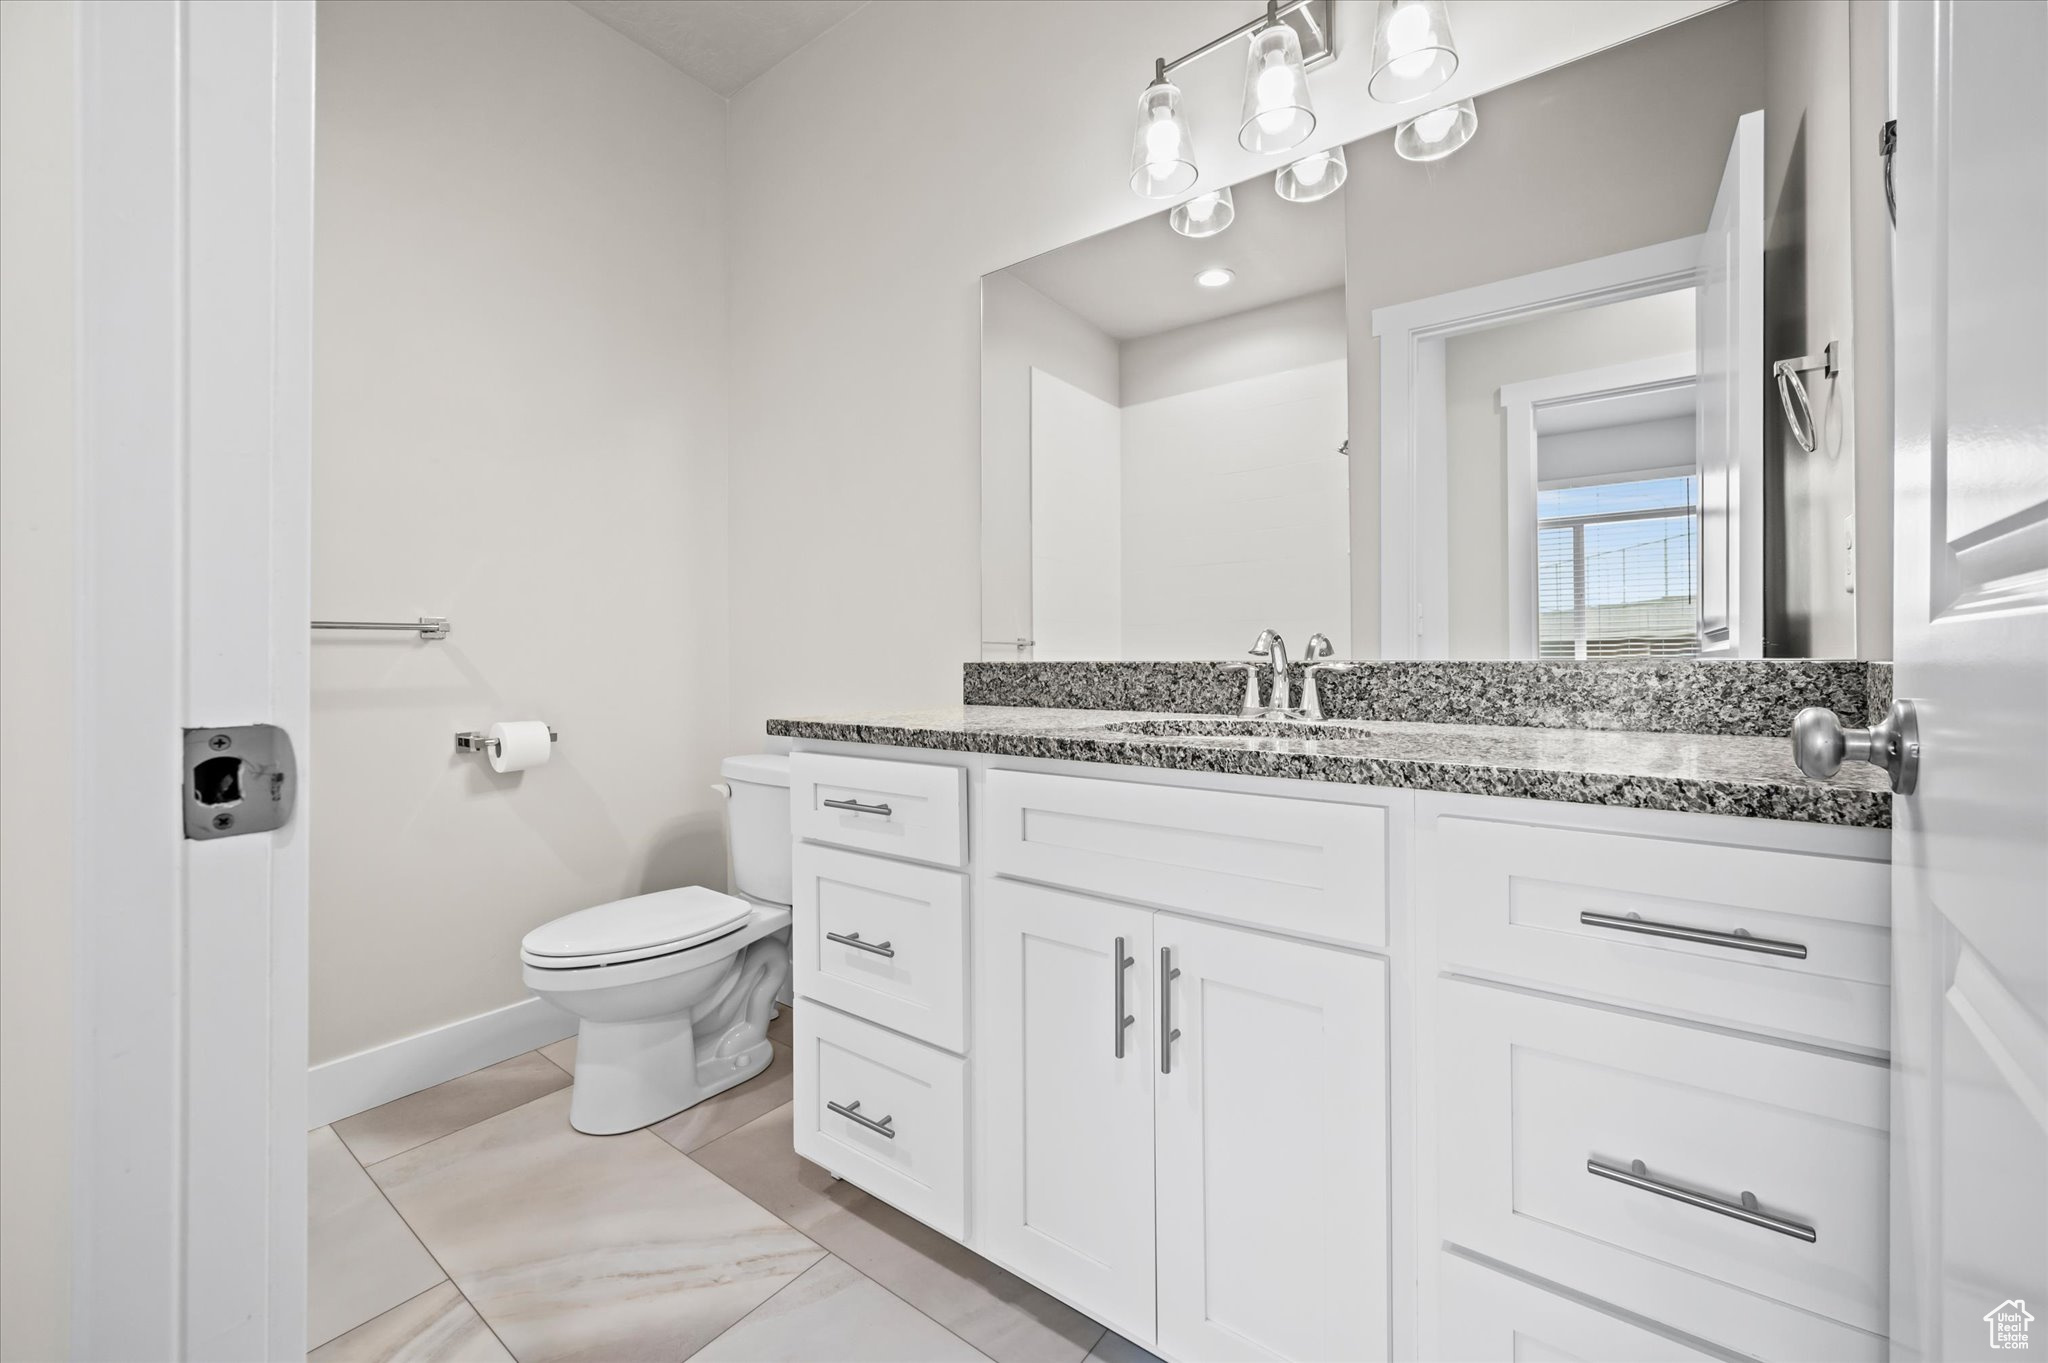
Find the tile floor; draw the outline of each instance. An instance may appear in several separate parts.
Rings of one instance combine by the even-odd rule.
[[[617,1137],[582,1137],[566,1123],[574,1040],[548,1046],[319,1129],[309,1135],[309,1358],[321,1363],[638,1363],[1155,1363],[1148,1353],[939,1234],[796,1157],[791,1147],[792,1074],[787,1009],[774,1025],[775,1061],[767,1073],[654,1127]]]

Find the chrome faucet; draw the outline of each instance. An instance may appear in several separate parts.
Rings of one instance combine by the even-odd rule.
[[[1272,628],[1263,629],[1250,651],[1251,655],[1268,659],[1272,669],[1272,678],[1263,717],[1277,719],[1292,717],[1290,698],[1289,660],[1284,639]]]

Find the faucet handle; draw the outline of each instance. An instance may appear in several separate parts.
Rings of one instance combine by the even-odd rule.
[[[1326,634],[1319,631],[1311,635],[1304,648],[1303,662],[1311,662],[1332,657],[1335,651],[1332,643]]]
[[[1314,661],[1307,664],[1304,670],[1302,697],[1302,711],[1304,719],[1319,723],[1325,720],[1321,705],[1321,700],[1317,679],[1319,673],[1355,670],[1357,663],[1348,661]]]
[[[1260,711],[1258,688],[1258,665],[1250,662],[1229,662],[1217,667],[1215,675],[1220,676],[1233,671],[1242,670],[1245,675],[1245,692],[1241,704],[1241,717],[1255,717]]]

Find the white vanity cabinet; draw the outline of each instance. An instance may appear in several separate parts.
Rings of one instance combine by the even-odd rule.
[[[1586,1360],[1708,1355],[1717,1350],[1768,1360],[1878,1359],[1885,1354],[1888,1143],[1888,836],[1883,831],[1428,794],[1417,799],[1417,911],[1420,941],[1418,1143],[1425,1243],[1448,1250],[1422,1259],[1435,1354],[1472,1358],[1516,1316],[1560,1333],[1547,1346]],[[1647,1351],[1638,1335],[1645,1323],[1680,1346]]]
[[[978,1144],[980,1248],[1125,1334],[1173,1359],[1370,1359],[1387,1352],[1386,964],[1369,956],[1001,879],[985,886],[976,990],[983,1023],[976,1042],[985,1124]]]
[[[797,1150],[960,1241],[1173,1363],[1411,1359],[1876,1359],[1885,1354],[1889,835],[1885,830],[805,741],[794,759]]]

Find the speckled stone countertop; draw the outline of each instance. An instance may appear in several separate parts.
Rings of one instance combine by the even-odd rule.
[[[1293,779],[1879,828],[1890,827],[1891,799],[1882,771],[1865,765],[1847,767],[1829,783],[1810,781],[1796,769],[1785,738],[1385,721],[1340,721],[1313,727],[1316,736],[1292,737],[1275,724],[1257,736],[1216,735],[1217,716],[1134,711],[966,705],[902,712],[770,720],[768,733],[795,738]],[[1122,732],[1116,727],[1137,724],[1150,732]]]

